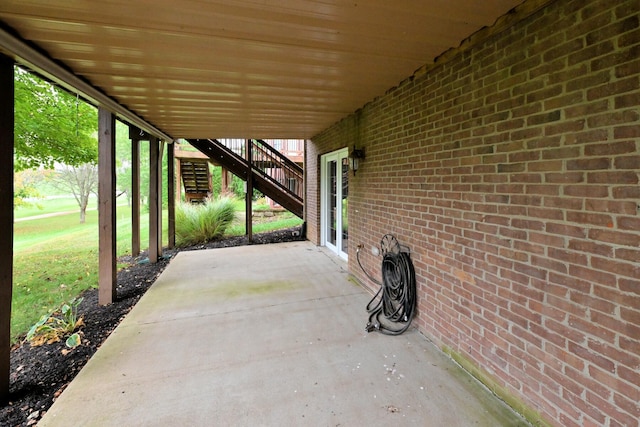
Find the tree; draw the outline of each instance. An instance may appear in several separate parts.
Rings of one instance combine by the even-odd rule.
[[[66,91],[62,90],[19,67],[14,67],[15,89],[15,167],[17,171],[42,167],[52,169],[56,163],[78,166],[88,163],[93,164],[97,163],[97,113],[96,109]]]
[[[80,223],[85,223],[86,211],[89,202],[89,198],[92,193],[96,194],[98,189],[98,168],[96,164],[87,163],[79,166],[73,166],[63,165],[58,167],[52,178],[52,183],[58,188],[62,190],[71,192],[78,203],[80,210]]]
[[[53,180],[60,188],[73,193],[80,207],[80,221],[84,222],[89,195],[97,189],[97,113],[96,109],[68,92],[59,88],[19,67],[14,67],[15,91],[15,171],[42,168],[47,169],[60,168]],[[33,188],[28,186],[19,187],[14,200],[14,204],[19,205],[33,192]]]
[[[37,199],[42,197],[37,188],[39,184],[45,181],[50,174],[51,171],[40,169],[29,169],[14,173],[14,207],[32,206],[34,204],[28,199]]]

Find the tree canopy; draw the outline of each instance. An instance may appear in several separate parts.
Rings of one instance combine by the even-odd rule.
[[[15,67],[15,170],[21,170],[40,167],[51,169],[57,162],[73,166],[97,163],[97,110],[81,100],[19,67]]]

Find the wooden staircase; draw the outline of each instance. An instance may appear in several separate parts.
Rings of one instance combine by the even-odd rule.
[[[212,182],[211,175],[209,168],[209,159],[200,152],[178,150],[174,153],[177,161],[177,176],[183,184],[185,192],[185,200],[190,203],[203,203],[207,197],[211,195]]]
[[[179,159],[183,183],[185,191],[185,197],[186,201],[191,203],[196,202],[203,202],[211,193],[211,175],[209,171],[208,160],[201,160]]]
[[[248,139],[244,149],[228,147],[221,141],[214,139],[189,139],[188,142],[202,153],[206,155],[211,162],[222,166],[244,181],[251,179],[254,187],[289,211],[303,219],[303,168],[292,161],[262,140]]]

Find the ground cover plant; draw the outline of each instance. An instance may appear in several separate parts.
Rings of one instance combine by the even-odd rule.
[[[29,342],[32,346],[36,346],[58,342],[66,338],[65,344],[70,348],[74,348],[82,342],[79,333],[75,331],[82,327],[84,323],[82,316],[78,316],[78,307],[84,298],[73,298],[69,303],[65,303],[57,310],[51,313],[43,315],[38,322],[31,327],[26,336],[25,340]]]

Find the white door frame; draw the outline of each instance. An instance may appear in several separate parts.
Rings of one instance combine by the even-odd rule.
[[[348,157],[348,148],[344,148],[321,156],[321,181],[320,192],[321,234],[321,245],[328,248],[344,259],[348,260],[348,254],[342,251],[342,188],[342,159]],[[328,224],[329,216],[329,186],[328,182],[329,162],[336,161],[337,188],[336,189],[336,208],[338,212],[336,216],[336,243],[334,244],[327,238],[329,230]]]

